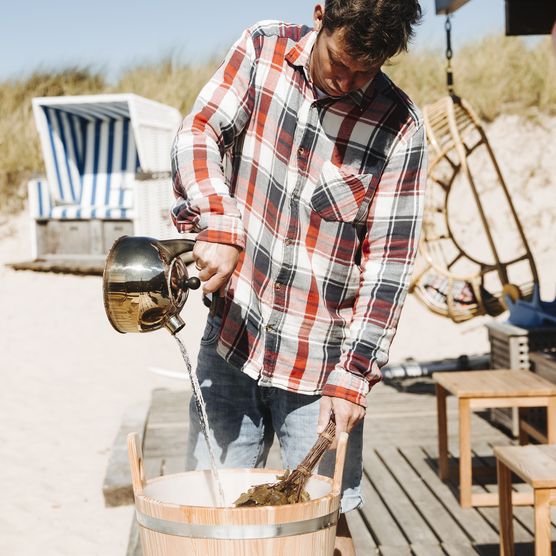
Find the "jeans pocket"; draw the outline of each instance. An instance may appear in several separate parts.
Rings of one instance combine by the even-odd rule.
[[[216,315],[211,315],[209,314],[203,335],[200,341],[201,345],[211,345],[215,343],[218,339],[222,323],[220,317]]]
[[[327,160],[323,165],[319,180],[310,201],[311,208],[325,220],[334,221],[353,222],[372,182],[372,174],[362,174],[354,173],[354,169],[346,166],[340,168]]]

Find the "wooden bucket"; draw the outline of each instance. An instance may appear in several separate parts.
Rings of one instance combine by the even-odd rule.
[[[164,476],[145,481],[142,456],[137,433],[128,435],[128,450],[140,537],[144,556],[181,556],[185,555],[212,556],[256,556],[267,555],[310,556],[333,556],[340,501],[342,476],[348,435],[344,432],[339,436],[334,479],[314,474],[307,483],[306,488],[312,499],[308,502],[283,506],[238,508],[230,507],[216,507],[210,470],[188,472]],[[282,471],[263,469],[223,469],[219,471],[226,503],[230,506],[239,495],[255,484],[273,482]]]

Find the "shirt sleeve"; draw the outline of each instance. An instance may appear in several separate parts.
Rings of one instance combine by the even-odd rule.
[[[184,119],[172,146],[172,171],[173,187],[176,201],[171,213],[174,224],[179,232],[199,232],[198,240],[236,245],[241,248],[245,247],[244,231],[239,210],[225,177],[224,162],[226,152],[232,147],[248,121],[252,110],[252,98],[250,86],[255,66],[255,51],[250,31],[246,30],[241,37],[232,47],[219,69],[201,91],[190,114]]]
[[[362,249],[360,284],[354,305],[352,320],[342,347],[340,360],[329,376],[323,390],[323,395],[343,398],[366,407],[366,396],[373,385],[382,379],[380,368],[387,362],[390,345],[394,336],[414,265],[421,227],[426,179],[426,150],[424,126],[417,122],[396,145],[385,168],[370,206]]]

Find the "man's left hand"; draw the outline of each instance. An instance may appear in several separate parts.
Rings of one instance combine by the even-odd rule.
[[[319,420],[317,430],[319,434],[324,430],[329,421],[331,412],[335,414],[336,432],[336,437],[331,446],[331,450],[335,448],[337,444],[337,439],[340,433],[345,431],[349,433],[357,423],[364,419],[366,411],[364,407],[344,399],[336,397],[322,396],[320,403],[320,409]]]

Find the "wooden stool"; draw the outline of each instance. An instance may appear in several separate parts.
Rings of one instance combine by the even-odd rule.
[[[549,556],[551,552],[551,518],[550,505],[556,503],[556,445],[530,445],[526,446],[504,446],[494,448],[494,453],[497,459],[497,466],[500,508],[500,556],[513,556],[514,552],[512,517],[512,505],[511,472],[513,472],[526,482],[533,487],[535,523],[535,556]]]
[[[446,398],[449,393],[457,396],[459,407],[459,459],[460,505],[465,508],[473,506],[493,506],[498,504],[498,493],[472,493],[471,430],[471,410],[500,407],[547,407],[547,438],[549,443],[556,443],[556,385],[528,371],[498,370],[482,371],[442,372],[433,374],[436,385],[438,429],[439,469],[439,477],[444,481],[448,476],[448,440]],[[513,493],[514,504],[530,504],[530,496],[522,496],[523,493]],[[528,429],[526,433],[534,433],[538,439],[540,434]],[[525,436],[520,433],[520,440],[524,442]]]

